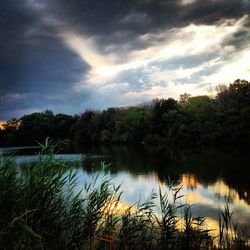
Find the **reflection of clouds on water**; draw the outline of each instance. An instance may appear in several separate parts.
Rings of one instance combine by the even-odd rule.
[[[193,181],[194,176],[190,178],[192,186],[187,182],[182,183],[183,187],[183,193],[186,197],[188,203],[192,204],[192,211],[197,215],[205,216],[207,219],[206,221],[210,229],[217,225],[218,229],[218,214],[220,209],[223,210],[225,204],[228,204],[230,209],[233,213],[233,221],[240,225],[249,227],[248,229],[250,230],[250,206],[245,200],[241,199],[237,191],[227,185],[223,180],[219,179],[214,183],[208,186],[204,186],[196,180],[195,182]],[[188,180],[185,176],[184,181]],[[195,183],[195,189],[193,183]]]
[[[84,158],[84,155],[78,154],[58,154],[54,156],[54,159],[57,160],[64,162],[68,164],[73,164],[74,167],[79,166],[81,166],[81,162]],[[38,155],[27,155],[23,156],[14,156],[13,159],[15,163],[19,165],[26,164],[32,164],[38,161],[40,156]],[[50,156],[43,155],[43,159],[47,159],[45,158]]]
[[[40,146],[29,146],[27,147],[0,147],[0,156],[8,154],[13,154],[17,152],[21,152],[27,150],[35,150],[40,149]]]
[[[133,204],[139,201],[144,202],[148,199],[153,189],[157,194],[160,187],[163,192],[170,190],[165,181],[171,172],[178,187],[182,187],[179,194],[183,196],[180,202],[192,204],[192,210],[194,214],[204,216],[207,218],[206,222],[210,229],[218,229],[218,213],[220,209],[223,209],[225,204],[228,204],[233,214],[234,221],[242,225],[250,225],[250,213],[249,192],[247,185],[243,186],[247,179],[246,175],[240,177],[241,182],[229,182],[231,180],[225,171],[222,179],[216,171],[210,171],[211,166],[214,166],[213,162],[208,166],[204,165],[203,171],[208,168],[210,170],[203,173],[200,168],[193,170],[185,169],[181,169],[179,162],[170,169],[170,165],[166,168],[145,168],[136,169],[136,166],[147,166],[146,162],[142,162],[135,161],[135,163],[118,161],[119,164],[111,165],[110,170],[105,178],[112,178],[111,182],[117,186],[121,184],[122,198],[122,202],[118,204],[121,209],[126,208],[129,204]],[[77,173],[77,179],[78,185],[75,192],[78,192],[83,189],[84,183],[93,181],[92,176],[99,173],[101,177],[100,168],[100,161],[109,158],[112,153],[108,152],[101,156],[94,154],[61,154],[56,156],[56,159],[60,159],[68,163],[76,169]],[[23,155],[21,156],[15,156],[15,160],[19,165],[27,162],[32,163],[38,160],[38,155]],[[102,178],[99,178],[96,185],[100,184]],[[236,181],[238,177],[234,174],[231,178],[235,177]],[[166,169],[172,171],[164,173]],[[131,160],[130,154],[126,157]],[[171,201],[171,192],[168,197]],[[242,177],[245,181],[242,183]],[[200,165],[199,161],[196,166]],[[123,166],[130,166],[126,168]],[[212,172],[211,177],[209,174]],[[142,156],[140,159],[144,159]],[[230,183],[230,187],[227,183]]]
[[[183,174],[182,176],[181,174],[180,183],[181,185],[186,186],[191,189],[194,189],[198,187],[199,186],[201,185],[197,182],[197,180],[193,174]]]
[[[193,175],[186,175],[180,176],[180,181],[178,186],[183,186],[179,194],[183,196],[180,202],[192,204],[191,208],[193,213],[198,216],[205,216],[208,228],[213,229],[212,235],[218,234],[218,214],[220,209],[223,209],[225,204],[229,204],[230,209],[233,213],[234,222],[238,223],[241,225],[250,225],[250,207],[247,202],[240,198],[236,191],[225,184],[220,178],[213,184],[205,186]],[[146,175],[132,175],[128,172],[124,171],[113,175],[109,174],[109,177],[112,177],[112,182],[116,185],[122,184],[121,189],[123,191],[122,198],[122,203],[127,204],[133,204],[139,201],[144,202],[149,198],[153,189],[156,193],[161,188],[163,192],[169,191],[169,187],[158,181],[158,177],[156,174]],[[79,170],[78,173],[79,179],[79,183],[82,183],[86,181],[91,181],[91,178],[89,174],[83,170]],[[155,204],[159,205],[157,199]],[[171,201],[171,192],[169,195]]]

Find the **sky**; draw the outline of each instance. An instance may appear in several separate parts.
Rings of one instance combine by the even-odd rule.
[[[237,79],[250,80],[250,0],[70,0],[1,0],[0,7],[0,120],[6,120],[24,115],[49,109],[56,113],[79,114],[87,109],[100,110],[110,107],[129,106],[147,102],[156,98],[178,98],[180,94],[189,93],[194,96],[206,94],[209,87],[224,83],[231,83]]]

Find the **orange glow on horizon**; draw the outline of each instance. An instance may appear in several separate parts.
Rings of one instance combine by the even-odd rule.
[[[183,174],[181,177],[181,183],[182,185],[192,189],[196,189],[200,184],[198,182],[197,178],[192,174]]]
[[[0,129],[4,129],[4,125],[6,124],[6,121],[0,121]]]
[[[13,127],[11,128],[15,127],[16,129],[20,126],[21,122],[17,120],[12,120],[8,121],[0,121],[0,129],[4,130],[5,129],[5,125],[9,124],[8,125],[8,127]]]

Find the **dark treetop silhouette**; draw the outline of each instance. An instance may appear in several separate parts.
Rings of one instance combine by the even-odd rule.
[[[0,131],[0,146],[32,145],[44,141],[46,137],[63,140],[67,143],[85,143],[89,142],[98,143],[141,143],[192,144],[248,144],[250,140],[250,82],[238,79],[233,83],[228,86],[220,85],[216,88],[218,93],[213,97],[207,96],[198,96],[192,97],[187,94],[180,95],[179,102],[171,98],[165,99],[157,99],[149,103],[135,107],[117,108],[109,108],[101,112],[88,110],[81,114],[73,116],[62,114],[54,115],[52,111],[47,111],[23,116],[19,120],[13,119],[7,122]]]

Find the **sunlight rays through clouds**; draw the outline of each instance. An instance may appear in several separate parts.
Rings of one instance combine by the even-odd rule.
[[[0,11],[2,23],[0,30],[1,37],[0,42],[0,74],[1,78],[0,95],[0,106],[3,107],[0,119],[9,119],[15,115],[24,114],[27,109],[27,103],[35,110],[51,109],[56,112],[66,111],[72,114],[81,112],[85,109],[104,109],[111,106],[133,105],[159,97],[170,98],[178,98],[180,94],[187,92],[192,95],[205,94],[208,87],[223,83],[233,82],[237,78],[243,78],[249,81],[250,75],[248,64],[250,49],[249,45],[250,37],[250,5],[248,0],[211,0],[205,1],[197,0],[131,1],[119,0],[87,1],[75,0],[71,1],[63,0],[44,1],[32,0],[19,1],[15,0],[3,0]],[[5,95],[27,95],[23,100],[10,100],[7,108],[2,100]]]
[[[94,37],[90,37],[79,34],[75,32],[62,32],[61,36],[64,41],[72,50],[78,54],[83,61],[89,64],[91,68],[88,73],[84,75],[82,80],[75,85],[75,90],[80,91],[87,88],[98,92],[102,91],[105,96],[105,89],[123,87],[122,98],[128,98],[129,103],[145,98],[152,98],[168,96],[177,98],[182,92],[189,92],[193,94],[203,94],[209,85],[224,82],[230,82],[230,79],[239,76],[245,78],[249,76],[248,62],[249,52],[249,47],[238,54],[234,46],[225,44],[225,41],[231,37],[239,30],[249,31],[244,26],[248,19],[246,15],[238,20],[233,19],[222,22],[218,25],[199,25],[191,24],[185,27],[170,29],[157,34],[151,33],[141,35],[137,37],[138,42],[146,42],[150,45],[145,48],[127,51],[122,62],[118,62],[119,58],[123,58],[123,51],[115,50],[104,54],[99,48],[98,39]],[[200,64],[189,67],[189,65],[176,65],[171,69],[172,60],[179,58],[200,56],[211,53],[212,55],[211,59],[204,61]],[[137,86],[135,90],[131,88],[131,82],[126,77],[134,73]],[[161,37],[161,42],[155,43],[155,37]],[[214,66],[218,71],[210,72]],[[184,78],[188,81],[186,84],[182,82]],[[144,90],[143,84],[149,86]],[[228,54],[232,54],[231,58],[227,57]],[[96,85],[100,89],[94,89]],[[126,83],[126,87],[124,90],[124,83]]]

